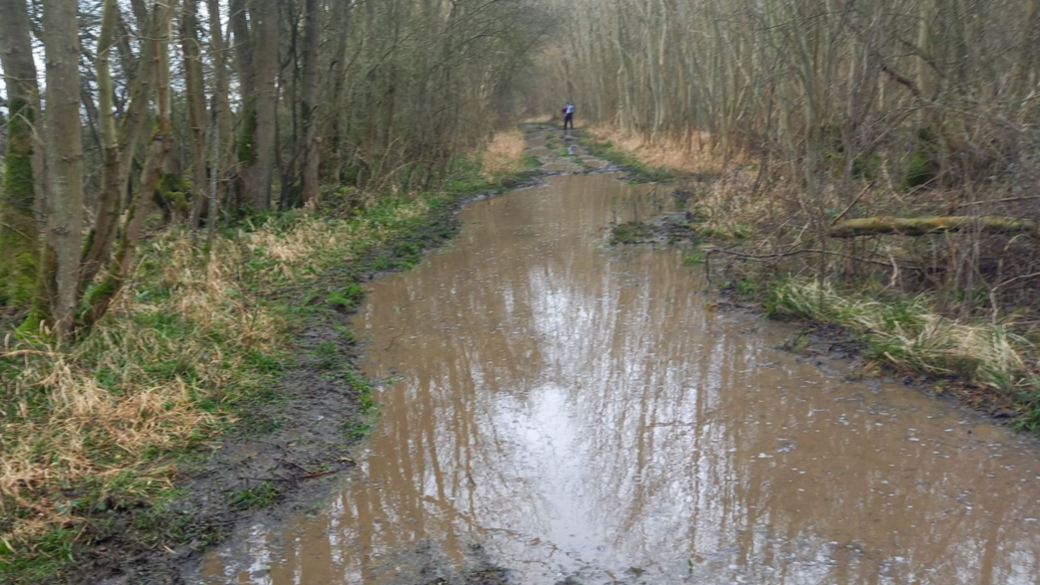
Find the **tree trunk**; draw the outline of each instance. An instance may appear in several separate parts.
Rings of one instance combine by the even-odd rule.
[[[337,41],[332,68],[333,79],[332,112],[332,132],[330,150],[334,158],[331,167],[328,171],[329,179],[338,184],[342,179],[342,170],[346,160],[347,146],[347,125],[346,120],[348,60],[348,43],[350,27],[350,20],[351,2],[334,2],[337,11],[333,29],[336,35]]]
[[[225,42],[221,25],[218,0],[207,0],[209,19],[210,47],[215,81],[213,98],[213,108],[216,120],[215,131],[220,141],[219,147],[215,150],[223,154],[219,157],[215,156],[212,162],[215,168],[214,173],[218,167],[223,173],[227,173],[236,165],[233,147],[233,119],[229,97],[229,88],[227,58],[225,54]],[[222,191],[226,191],[227,182],[225,180]]]
[[[80,92],[81,87],[78,61],[80,53],[76,3],[62,0],[43,0],[44,40],[46,55],[47,119],[45,139],[50,177],[46,209],[47,221],[37,292],[32,315],[24,325],[30,329],[42,321],[49,324],[60,339],[66,339],[71,335],[75,317],[83,216],[83,162],[81,141]]]
[[[0,272],[0,305],[20,306],[31,300],[36,280],[39,255],[39,223],[34,212],[38,198],[42,196],[43,149],[36,147],[34,135],[39,105],[39,92],[30,34],[31,26],[27,11],[25,0],[0,0],[0,65],[3,69],[8,101],[7,149],[0,195]]]
[[[238,79],[240,102],[239,120],[234,137],[234,156],[238,164],[229,170],[231,177],[229,188],[234,195],[231,205],[236,209],[239,205],[246,204],[246,174],[255,163],[256,102],[253,63],[253,40],[249,17],[251,6],[247,7],[247,0],[230,0],[229,27],[233,33],[234,63]]]
[[[304,44],[303,91],[302,102],[304,125],[303,165],[301,197],[304,204],[319,200],[319,142],[317,129],[319,84],[318,83],[318,66],[321,26],[318,0],[305,0],[304,29]]]
[[[205,149],[205,126],[208,118],[204,94],[205,90],[202,69],[200,43],[198,36],[197,7],[197,0],[184,0],[180,33],[186,81],[188,116],[194,156],[193,165],[192,205],[188,221],[189,230],[197,230],[203,209],[208,188]]]
[[[254,87],[253,55],[252,50],[253,45],[248,16],[249,12],[246,0],[230,0],[230,13],[229,26],[232,30],[234,35],[235,59],[235,65],[238,75],[243,99],[253,95]],[[219,11],[217,5],[217,0],[210,0],[210,11],[211,19],[215,9]]]
[[[277,0],[254,0],[254,11],[252,21],[254,31],[252,62],[254,90],[252,96],[244,96],[245,100],[255,100],[255,134],[250,155],[241,159],[253,162],[244,171],[246,198],[255,210],[269,210],[271,203],[271,185],[275,159],[276,135],[277,81],[279,66],[278,54],[279,18]]]

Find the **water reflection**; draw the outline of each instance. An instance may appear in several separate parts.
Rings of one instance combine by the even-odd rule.
[[[215,582],[281,584],[378,583],[394,572],[372,569],[427,537],[461,560],[471,542],[479,542],[522,583],[552,583],[566,573],[595,584],[613,579],[663,583],[873,584],[877,583],[1024,584],[1037,582],[1040,535],[1036,448],[1018,444],[1002,430],[972,421],[911,389],[844,382],[774,348],[788,332],[757,317],[707,312],[697,274],[674,253],[605,248],[605,225],[653,212],[645,189],[630,188],[608,175],[552,178],[550,186],[474,204],[462,216],[466,226],[458,241],[415,271],[379,280],[355,325],[370,343],[367,369],[372,374],[400,376],[379,395],[385,410],[361,471],[318,516],[297,519],[276,531],[260,528],[208,562],[205,575]]]

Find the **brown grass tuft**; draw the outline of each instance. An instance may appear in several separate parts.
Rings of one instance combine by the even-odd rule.
[[[523,133],[518,130],[498,132],[488,144],[482,157],[483,163],[484,178],[490,183],[497,183],[501,177],[519,173],[523,168],[523,159],[525,148],[525,139]]]
[[[643,135],[624,131],[608,124],[600,124],[589,127],[588,131],[599,142],[609,141],[615,146],[632,153],[647,166],[683,173],[695,174],[708,173],[719,173],[730,167],[738,166],[747,162],[741,157],[726,159],[711,152],[709,135],[703,131],[692,136],[690,141],[663,137],[651,142]]]

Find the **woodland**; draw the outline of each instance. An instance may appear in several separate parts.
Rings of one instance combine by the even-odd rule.
[[[32,582],[67,568],[73,552],[99,538],[97,516],[126,501],[175,499],[178,457],[234,427],[283,370],[297,308],[275,301],[272,291],[314,282],[326,271],[365,259],[374,249],[420,233],[449,202],[483,191],[499,191],[538,164],[526,156],[521,124],[551,122],[567,99],[577,105],[578,136],[591,151],[646,177],[674,181],[683,194],[682,220],[702,245],[689,258],[774,316],[838,324],[855,332],[871,362],[927,375],[943,388],[952,379],[989,392],[981,401],[1014,414],[1020,428],[1040,429],[1040,382],[1036,353],[1040,266],[1040,0],[0,0],[0,151],[3,157],[0,214],[0,576]],[[355,281],[325,299],[339,308],[356,309],[361,293]],[[413,262],[424,242],[407,242],[403,251]]]
[[[602,155],[635,165],[646,179],[686,177],[686,223],[711,246],[690,258],[724,274],[721,284],[758,302],[774,317],[812,320],[850,328],[867,346],[870,361],[945,379],[968,380],[991,395],[983,398],[967,390],[968,400],[1007,413],[1030,413],[1015,425],[1040,428],[1036,350],[1040,272],[1038,239],[1040,122],[1040,2],[1033,0],[625,0],[612,2],[579,0],[554,3],[565,30],[538,57],[539,76],[525,89],[532,115],[572,97]]]
[[[287,399],[273,388],[291,358],[293,326],[303,320],[299,298],[281,298],[293,286],[317,288],[317,276],[332,268],[352,275],[320,294],[335,311],[354,308],[361,294],[353,273],[388,245],[395,258],[367,269],[383,270],[416,261],[430,228],[460,196],[497,188],[523,170],[523,135],[515,129],[516,94],[551,21],[545,8],[526,2],[499,0],[3,0],[0,4],[0,147],[3,159],[0,216],[0,582],[31,582],[63,576],[81,550],[112,535],[124,523],[194,542],[215,529],[190,528],[164,511],[183,483],[182,460],[252,416],[248,410]],[[370,406],[361,382],[347,390]],[[130,511],[127,502],[149,502]]]

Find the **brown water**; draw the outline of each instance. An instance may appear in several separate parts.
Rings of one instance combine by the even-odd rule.
[[[393,577],[395,553],[428,540],[458,559],[476,542],[520,584],[551,584],[571,574],[586,585],[612,582],[728,584],[1030,584],[1040,582],[1040,468],[1037,445],[915,390],[894,384],[844,381],[841,374],[774,348],[793,331],[755,316],[709,311],[699,266],[684,266],[679,252],[606,247],[607,224],[654,211],[644,188],[628,187],[609,174],[552,177],[548,185],[473,204],[460,215],[465,227],[454,245],[430,255],[420,268],[371,283],[371,294],[354,324],[369,344],[366,370],[372,376],[397,376],[378,393],[384,410],[357,472],[316,516],[301,516],[277,527],[258,525],[207,560],[205,582],[292,585],[384,583]]]

